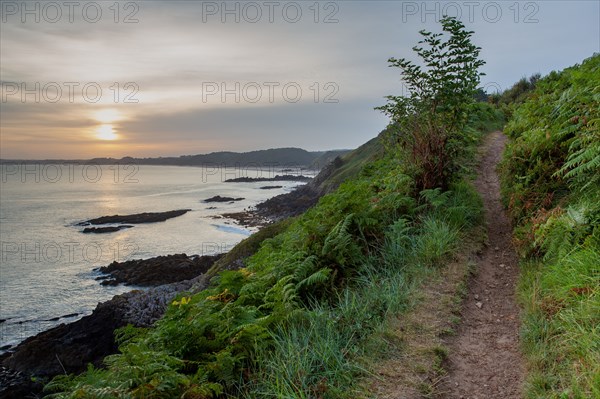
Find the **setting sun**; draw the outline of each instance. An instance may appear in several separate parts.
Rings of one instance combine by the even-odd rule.
[[[103,124],[96,129],[96,136],[98,139],[111,141],[109,140],[116,140],[118,137],[112,125],[108,124]]]
[[[121,113],[117,110],[113,108],[108,108],[110,109],[103,109],[98,111],[94,114],[94,118],[98,121],[104,123],[111,123],[116,121],[122,119],[122,117]]]

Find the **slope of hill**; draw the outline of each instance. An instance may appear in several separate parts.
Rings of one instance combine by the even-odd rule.
[[[502,168],[504,199],[516,225],[515,238],[523,258],[519,295],[525,311],[522,333],[523,349],[530,363],[526,394],[530,398],[600,398],[600,118],[600,55],[596,54],[579,65],[557,72],[553,72],[537,82],[536,88],[515,111],[505,130],[511,141],[505,153]]]
[[[315,178],[292,192],[274,197],[258,205],[255,212],[260,216],[274,220],[279,220],[300,214],[317,203],[322,196],[335,190],[344,180],[356,177],[365,165],[380,158],[383,153],[380,137],[381,135],[372,139],[355,150],[337,156],[327,164]]]

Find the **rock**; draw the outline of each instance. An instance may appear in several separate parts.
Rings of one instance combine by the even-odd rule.
[[[283,187],[284,186],[280,186],[275,185],[271,186],[264,186],[260,187],[260,189],[265,190],[275,189],[279,189]]]
[[[216,202],[231,202],[244,200],[245,198],[222,197],[219,195],[212,197],[204,200],[205,203]]]
[[[476,302],[475,305],[477,307],[480,309],[483,307],[483,303],[481,302]]]
[[[236,220],[240,225],[247,227],[263,227],[269,223],[269,219],[263,217],[254,212],[250,211],[246,211],[242,212],[226,213],[218,217],[228,218]]]
[[[272,221],[276,221],[299,215],[317,203],[320,198],[337,188],[340,183],[329,184],[325,184],[332,175],[343,166],[344,162],[337,156],[333,161],[324,168],[321,171],[314,179],[310,179],[307,184],[301,186],[288,193],[275,196],[257,205],[255,210],[250,211],[258,216]]]
[[[121,262],[113,262],[109,265],[98,269],[101,273],[111,275],[99,277],[98,279],[103,279],[101,285],[115,285],[123,283],[127,285],[150,286],[155,286],[177,282],[191,279],[205,273],[221,255],[193,256],[189,256],[185,254],[173,254],[175,255],[160,256],[148,259],[140,259]]]
[[[121,223],[136,224],[160,222],[176,217],[180,216],[192,210],[190,209],[180,209],[182,210],[177,210],[162,212],[150,212],[128,215],[121,215],[105,216],[81,222],[76,225],[80,226],[107,224],[116,224]]]
[[[474,297],[474,299],[477,299],[475,300],[479,299],[479,295],[477,294],[475,294]]]
[[[168,305],[179,292],[196,289],[200,290],[206,287],[208,280],[203,274],[193,279],[159,286],[145,291],[135,290],[114,297],[110,300],[99,304],[92,314],[70,324],[63,324],[29,338],[20,344],[11,352],[7,352],[0,357],[0,398],[20,399],[30,397],[41,397],[42,383],[33,381],[32,376],[37,381],[46,381],[59,374],[84,372],[88,363],[100,367],[105,356],[117,353],[118,347],[114,340],[114,330],[129,324],[140,327],[149,327],[163,315]]]
[[[505,266],[506,265],[502,263],[498,266],[501,268],[504,268]]]
[[[0,367],[0,396],[4,399],[20,399],[32,397],[38,397],[37,394],[42,392],[43,386],[40,382],[35,382],[31,380],[30,376],[24,373],[8,369],[4,367]],[[33,394],[37,396],[29,396]]]
[[[61,324],[54,328],[27,339],[15,348],[14,352],[10,353],[2,359],[2,366],[28,376],[34,375],[43,378],[48,378],[65,372],[74,373],[83,371],[89,362],[97,366],[101,366],[101,361],[107,354],[116,353],[117,347],[112,333],[115,329],[126,325],[125,312],[121,304],[127,301],[122,297],[116,297],[110,301],[99,304],[92,314],[70,324]]]
[[[225,180],[225,182],[231,183],[244,182],[256,182],[279,181],[309,181],[314,178],[302,175],[295,175],[287,174],[285,175],[276,175],[275,177],[267,178],[259,177],[255,178],[249,177],[243,177]]]
[[[120,225],[118,226],[96,227],[87,227],[81,232],[86,233],[97,233],[95,234],[106,233],[115,232],[120,230],[135,227],[131,225]]]

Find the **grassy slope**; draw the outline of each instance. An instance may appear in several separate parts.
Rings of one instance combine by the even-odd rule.
[[[334,190],[345,180],[356,178],[367,163],[374,161],[381,157],[383,152],[379,137],[376,137],[354,150],[349,151],[341,155],[339,161],[333,164],[324,177],[318,176],[316,184],[316,191],[324,193],[328,193]],[[243,266],[243,260],[256,253],[263,241],[273,237],[282,232],[290,225],[293,219],[289,218],[272,224],[265,227],[256,233],[241,242],[233,248],[218,261],[213,266],[207,274],[210,279],[219,272],[223,270],[229,270],[236,269]]]
[[[519,294],[525,310],[522,335],[523,347],[529,362],[527,398],[585,398],[600,397],[600,92],[600,55],[596,55],[573,67],[558,73],[554,72],[537,83],[537,87],[516,110],[505,131],[512,139],[506,151],[502,167],[503,195],[516,224],[515,237],[523,257],[522,272]]]

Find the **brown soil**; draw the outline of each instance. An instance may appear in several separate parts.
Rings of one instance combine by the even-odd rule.
[[[460,314],[462,303],[461,299],[466,293],[465,283],[468,279],[470,270],[474,268],[476,253],[484,246],[485,234],[481,227],[463,245],[462,250],[453,261],[433,276],[426,277],[413,300],[414,307],[408,312],[389,319],[389,327],[384,336],[387,348],[382,358],[373,366],[374,370],[373,377],[366,382],[365,391],[371,393],[367,396],[382,399],[402,399],[431,398],[437,391],[445,373],[442,367],[447,351],[444,346],[444,336],[453,333],[453,328],[458,319],[456,315]]]
[[[483,148],[483,155],[475,185],[484,202],[489,246],[485,248],[477,262],[476,274],[469,282],[467,296],[464,301],[461,313],[461,322],[457,330],[457,335],[447,340],[448,353],[445,368],[448,372],[437,390],[443,398],[486,399],[502,399],[521,398],[524,369],[523,363],[519,350],[519,310],[515,296],[515,286],[519,274],[518,259],[512,244],[512,227],[500,201],[499,182],[496,169],[505,145],[506,137],[499,131],[488,136]]]

